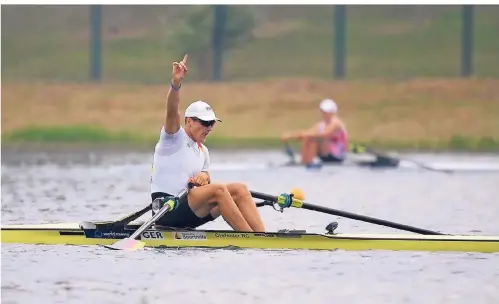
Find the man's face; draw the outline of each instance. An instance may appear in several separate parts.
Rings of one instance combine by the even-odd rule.
[[[194,117],[192,118],[187,118],[187,123],[189,127],[189,129],[194,141],[201,143],[203,143],[208,135],[212,130],[216,122],[215,120],[209,121],[204,121],[200,119]]]

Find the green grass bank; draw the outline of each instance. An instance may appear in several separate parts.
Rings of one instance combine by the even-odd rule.
[[[132,149],[145,149],[154,147],[157,137],[152,135],[147,136],[125,132],[110,132],[106,129],[89,126],[70,126],[66,127],[30,127],[13,131],[1,137],[4,145],[30,146],[51,145],[71,145],[120,147]],[[463,136],[452,136],[448,141],[420,141],[416,142],[406,141],[380,141],[358,142],[368,146],[386,149],[404,151],[455,151],[478,152],[499,152],[499,140],[491,137],[472,138]],[[206,143],[210,148],[221,149],[261,149],[282,148],[282,143],[279,138],[227,138],[215,136],[209,137]]]
[[[281,134],[290,130],[308,128],[320,118],[318,105],[323,98],[333,98],[339,106],[339,114],[348,128],[350,141],[372,145],[381,148],[402,149],[490,151],[499,151],[499,79],[446,79],[434,78],[403,81],[347,81],[341,82],[304,78],[297,79],[293,78],[254,82],[234,83],[199,83],[186,81],[182,88],[180,112],[192,101],[201,99],[210,103],[223,122],[216,125],[208,140],[209,145],[221,148],[254,148],[279,147]],[[2,88],[2,144],[35,142],[42,143],[89,143],[97,145],[118,144],[137,146],[151,146],[156,140],[163,121],[167,85],[10,83],[3,83]]]

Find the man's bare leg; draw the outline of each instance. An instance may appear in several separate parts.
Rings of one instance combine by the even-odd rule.
[[[210,184],[203,186],[194,188],[189,192],[188,199],[188,204],[195,215],[201,218],[206,216],[217,206],[219,207],[220,213],[226,222],[236,231],[253,231],[229,193],[225,185],[217,184]]]
[[[259,232],[265,232],[265,228],[259,212],[253,199],[246,185],[239,183],[231,183],[226,186],[229,192],[243,216],[249,225],[254,231]]]

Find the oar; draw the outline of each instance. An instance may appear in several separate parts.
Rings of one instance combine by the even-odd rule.
[[[153,216],[147,221],[138,228],[130,237],[122,239],[118,241],[111,245],[105,245],[104,247],[111,249],[118,250],[132,250],[144,248],[145,242],[137,240],[144,231],[148,229],[160,218],[165,214],[175,209],[177,202],[185,198],[188,194],[189,189],[192,188],[192,184],[189,184],[188,188],[179,193],[176,197],[177,201],[174,199],[170,199],[169,201],[165,202],[163,207]]]
[[[131,222],[137,219],[152,209],[151,203],[147,205],[147,206],[140,210],[136,212],[126,216],[116,221],[101,222],[97,222],[93,224],[97,227],[97,229],[104,230],[108,230],[119,229],[123,228]]]
[[[252,197],[264,200],[262,203],[257,203],[258,207],[266,205],[272,205],[276,202],[282,208],[291,207],[300,208],[348,218],[361,221],[393,228],[407,231],[427,235],[443,235],[443,233],[433,231],[388,221],[339,210],[311,204],[298,199],[293,198],[289,202],[285,195],[275,196],[263,193],[251,191]]]
[[[92,223],[99,229],[110,230],[123,228],[131,222],[137,219],[152,209],[152,204],[148,204],[147,206],[140,210],[136,212],[121,218],[119,220],[115,221],[98,222]],[[189,189],[198,185],[189,184]]]
[[[395,157],[394,156],[390,156],[385,153],[380,152],[373,150],[373,149],[363,145],[357,144],[352,144],[349,148],[355,152],[353,153],[360,153],[367,152],[376,156],[395,159],[402,160],[414,163],[415,164],[421,168],[432,171],[447,173],[453,173],[453,171],[451,170],[433,168],[425,164],[411,159]]]

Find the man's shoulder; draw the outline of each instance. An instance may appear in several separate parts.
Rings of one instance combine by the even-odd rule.
[[[160,137],[163,138],[169,137],[171,138],[175,137],[176,138],[180,136],[184,136],[186,134],[185,130],[181,125],[179,128],[175,133],[166,133],[165,127],[163,124],[160,131]]]
[[[185,130],[181,127],[174,133],[166,133],[164,125],[161,128],[158,143],[157,145],[161,147],[166,147],[170,148],[179,147],[184,143],[186,135]]]
[[[175,135],[181,133],[185,133],[185,128],[184,130],[183,126],[179,126],[179,129],[174,133],[166,133],[165,127],[164,123],[161,127],[160,132],[163,135]]]

